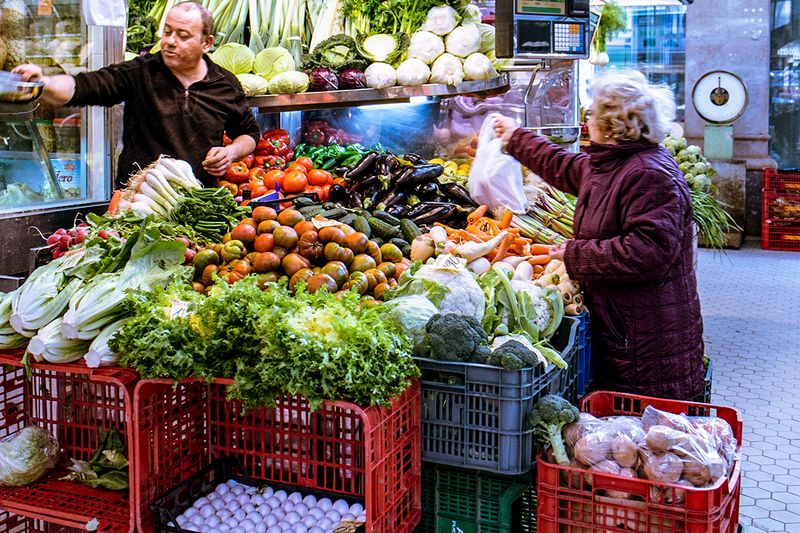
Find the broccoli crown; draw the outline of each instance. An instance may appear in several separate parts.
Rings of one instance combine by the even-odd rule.
[[[450,361],[465,361],[470,359],[475,351],[487,342],[488,338],[480,323],[473,317],[451,313],[446,314],[435,314],[426,325],[427,341],[432,358]]]
[[[564,465],[569,464],[569,460],[561,433],[563,427],[568,424],[579,420],[580,413],[577,408],[561,397],[556,395],[546,395],[538,401],[528,415],[527,419],[529,427],[533,430],[535,440],[540,445],[550,444],[558,464]]]
[[[538,364],[538,359],[535,354],[519,341],[511,340],[504,343],[494,350],[492,360],[498,361],[497,364],[509,370],[514,370],[534,366]],[[505,359],[509,364],[502,363]]]
[[[468,360],[470,363],[488,364],[488,361],[492,354],[491,349],[486,345],[480,345],[473,352]]]

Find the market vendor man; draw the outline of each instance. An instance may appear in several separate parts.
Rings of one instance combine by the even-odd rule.
[[[213,63],[207,55],[214,41],[212,16],[206,9],[194,2],[182,2],[174,6],[168,13],[161,39],[161,52],[108,66],[94,72],[66,75],[44,76],[41,68],[32,64],[21,65],[13,69],[26,81],[39,79],[44,82],[43,98],[54,105],[85,106],[93,105],[112,106],[124,102],[123,149],[119,158],[116,184],[119,188],[131,174],[148,165],[163,154],[188,161],[193,167],[198,178],[207,186],[213,185],[214,177],[224,175],[230,165],[253,152],[259,137],[259,129],[254,117],[247,105],[241,85],[233,74]],[[234,141],[227,146],[222,146],[224,133]]]

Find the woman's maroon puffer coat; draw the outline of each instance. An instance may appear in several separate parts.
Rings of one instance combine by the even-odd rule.
[[[664,147],[643,140],[615,145],[593,144],[584,155],[572,153],[519,128],[507,144],[507,152],[555,187],[578,196],[574,225],[576,239],[566,245],[565,262],[570,278],[582,282],[592,322],[592,343],[598,388],[661,397],[689,400],[703,394],[704,358],[703,327],[693,261],[693,232],[691,200],[686,182],[675,161]]]

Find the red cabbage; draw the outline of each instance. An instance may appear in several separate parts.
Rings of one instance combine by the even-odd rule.
[[[348,68],[343,71],[339,77],[339,84],[342,89],[359,89],[366,88],[366,79],[363,71],[355,68]]]
[[[321,67],[313,70],[310,74],[310,90],[315,91],[331,91],[339,89],[339,83],[335,72],[330,69]]]

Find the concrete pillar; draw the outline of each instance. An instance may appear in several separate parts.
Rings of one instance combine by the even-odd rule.
[[[771,0],[699,0],[688,6],[686,20],[686,95],[685,135],[690,143],[702,146],[705,123],[696,113],[690,99],[695,84],[702,75],[714,70],[727,70],[739,76],[748,88],[749,102],[744,114],[733,124],[734,142],[734,159],[743,162],[747,170],[746,188],[722,199],[728,202],[744,200],[744,205],[736,205],[736,210],[744,213],[745,232],[749,235],[760,235],[761,184],[763,167],[775,165],[769,157],[769,84]]]

